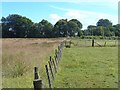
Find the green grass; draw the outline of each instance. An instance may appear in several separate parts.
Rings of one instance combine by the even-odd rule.
[[[55,80],[53,84],[54,86],[52,87],[72,87],[70,88],[77,87],[84,88],[95,87],[99,88],[100,87],[117,87],[118,74],[117,70],[118,66],[117,59],[118,61],[117,54],[117,47],[114,47],[112,45],[114,45],[114,41],[109,41],[112,47],[93,47],[95,48],[89,47],[85,47],[85,40],[81,39],[74,39],[73,37],[72,41],[73,43],[71,48],[65,48],[63,51],[62,60],[61,60],[58,68],[58,72],[55,76]],[[48,63],[49,57],[49,55],[54,56],[54,51],[57,47],[60,42],[59,43],[57,38],[55,42],[51,42],[55,40],[51,39],[43,40],[41,39],[3,39],[3,43],[2,62],[2,72],[3,76],[2,85],[3,88],[33,88],[33,79],[34,81],[33,70],[34,66],[38,66],[41,78],[43,80],[44,86],[44,87],[48,87],[48,82],[45,69],[45,65]],[[87,40],[86,43],[89,46],[91,46],[91,40]],[[100,42],[98,43],[104,43],[104,41],[97,40]],[[48,44],[48,41],[52,41],[50,42]]]
[[[100,39],[94,39],[95,43],[94,44],[97,48],[99,45],[104,46],[105,43],[106,41],[106,45],[105,46],[108,47],[113,47],[118,46],[118,40],[114,40]],[[75,46],[83,47],[87,46],[91,47],[92,43],[92,39],[82,39],[76,38],[72,38],[72,41]]]
[[[60,63],[57,75],[56,75],[54,83],[53,82],[54,87],[65,88],[117,88],[118,86],[118,62],[117,47],[93,47],[95,48],[89,47],[81,47],[73,46],[70,48],[66,48],[64,49],[62,59]]]

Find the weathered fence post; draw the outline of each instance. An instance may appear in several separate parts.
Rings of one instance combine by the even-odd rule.
[[[34,67],[34,79],[33,83],[34,87],[34,90],[38,90],[39,87],[39,90],[43,90],[44,86],[43,87],[42,79],[41,81],[38,73],[38,68],[36,67]]]
[[[48,66],[46,64],[45,66],[48,79],[49,86],[50,90],[52,90],[52,85],[49,72],[48,70]]]
[[[56,73],[57,71],[57,67],[54,61],[54,59],[52,59],[52,60],[54,67]]]
[[[65,39],[65,48],[67,43]]]
[[[58,63],[57,59],[58,57],[58,53],[59,49],[58,52],[56,48],[55,50],[55,57],[54,57],[57,65]]]
[[[115,41],[115,46],[117,46],[116,42],[116,38]]]
[[[106,42],[105,40],[104,47],[106,46]]]
[[[63,47],[65,46],[65,41],[63,41],[62,44],[62,49],[63,51]]]
[[[63,48],[61,44],[60,53],[60,57],[59,57],[61,61],[62,52],[62,48]]]
[[[60,46],[57,54],[57,59],[58,63],[59,63],[60,51]]]
[[[92,39],[92,47],[94,47],[94,39]]]
[[[60,49],[58,52],[58,55],[57,60],[59,64],[59,58],[60,60],[59,56],[60,58]]]
[[[53,81],[54,79],[54,74],[52,68],[51,55],[50,57],[50,61],[48,61],[50,70],[52,75]]]
[[[58,52],[60,49],[60,44],[58,47]]]
[[[55,49],[55,55],[57,55],[57,49]]]
[[[56,63],[56,67],[58,65],[57,56],[55,54],[54,58]]]

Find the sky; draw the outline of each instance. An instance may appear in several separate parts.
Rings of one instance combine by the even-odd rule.
[[[96,25],[97,21],[100,19],[109,19],[114,25],[118,23],[118,0],[80,0],[72,1],[74,0],[69,1],[61,0],[61,2],[56,0],[56,1],[54,0],[50,2],[50,0],[49,1],[49,2],[46,0],[42,1],[38,0],[37,2],[33,1],[30,1],[30,0],[26,2],[18,0],[16,3],[14,0],[11,0],[11,2],[7,0],[3,0],[2,3],[2,15],[3,17],[7,17],[10,14],[17,14],[28,17],[30,19],[34,22],[37,23],[41,21],[43,19],[45,19],[52,23],[53,25],[60,19],[69,19],[67,20],[74,19],[78,19],[83,25],[83,29],[86,29],[88,25]]]

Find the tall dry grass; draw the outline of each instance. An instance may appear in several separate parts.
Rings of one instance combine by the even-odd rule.
[[[54,51],[55,47],[56,49],[58,45],[63,39],[62,38],[60,39],[24,39],[20,38],[12,39],[8,38],[10,39],[2,39],[2,74],[3,78],[13,78],[20,77],[24,75],[31,74],[33,74],[33,69],[36,65],[37,66],[40,68],[40,72],[42,73],[44,65],[46,64],[48,59],[49,59],[49,55],[51,55]],[[3,83],[3,86],[6,87],[8,86],[4,86],[5,84]]]

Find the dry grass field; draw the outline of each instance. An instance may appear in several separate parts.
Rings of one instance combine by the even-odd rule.
[[[45,73],[43,72],[46,70],[41,70],[47,62],[49,60],[49,56],[53,54],[55,49],[63,39],[64,38],[58,39],[27,39],[17,38],[15,39],[2,39],[2,72],[3,80],[2,84],[4,88],[28,88],[33,87],[31,80],[32,82],[33,80],[33,70],[35,66],[38,66],[40,68],[40,72],[42,76],[43,77]],[[45,79],[43,78],[42,78],[43,80]]]
[[[96,45],[94,46],[96,47],[91,47],[91,40],[84,40],[73,38],[72,41],[72,47],[70,48],[64,48],[62,57],[62,61],[61,61],[59,66],[57,75],[55,76],[55,80],[53,84],[53,87],[58,88],[56,87],[65,88],[76,88],[74,87],[81,88],[114,88],[118,87],[118,42],[114,40],[94,40],[99,44],[104,45],[105,41],[106,41],[106,46],[104,47],[100,47]],[[34,39],[30,38],[28,39],[16,38],[12,39],[8,38],[9,39],[2,39],[2,76],[3,78],[2,83],[2,87],[5,88],[33,88],[33,81],[34,79],[33,70],[35,66],[39,67],[39,71],[40,77],[44,84],[44,88],[49,87],[48,82],[48,81],[45,69],[45,65],[48,64],[49,56],[53,57],[55,50],[58,46],[64,39],[65,38],[49,39]]]

